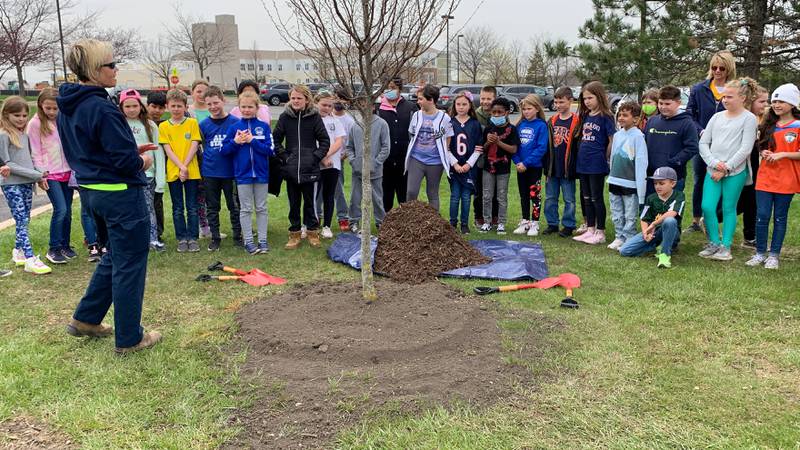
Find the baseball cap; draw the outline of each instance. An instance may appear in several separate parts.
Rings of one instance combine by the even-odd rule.
[[[130,99],[134,99],[140,102],[141,102],[141,96],[138,91],[137,91],[133,89],[129,89],[121,92],[119,96],[119,103],[122,104],[125,100]]]
[[[670,180],[677,181],[677,176],[676,172],[673,168],[669,167],[658,167],[655,171],[651,177],[648,177],[653,180]]]

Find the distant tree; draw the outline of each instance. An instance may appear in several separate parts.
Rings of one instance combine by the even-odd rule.
[[[578,64],[567,41],[561,39],[556,40],[548,40],[543,42],[542,46],[548,62],[547,73],[548,82],[552,86],[557,87],[567,85],[570,77],[576,69]]]
[[[248,70],[245,75],[258,83],[264,82],[264,71],[260,70],[259,63],[259,52],[257,42],[254,40],[248,52],[249,57],[247,63],[252,62],[253,70]]]
[[[499,46],[491,50],[484,60],[482,67],[482,71],[487,82],[493,85],[502,84],[510,80],[511,69],[513,65],[514,57],[507,48]]]
[[[507,49],[511,57],[511,63],[508,74],[510,83],[520,84],[525,82],[527,72],[529,57],[529,51],[521,41],[517,40],[513,40]]]
[[[535,38],[530,41],[528,60],[525,79],[526,83],[538,85],[545,85],[548,81],[548,75],[550,68],[550,62],[547,54],[544,48],[542,39]]]
[[[167,88],[171,87],[170,77],[176,58],[176,52],[169,45],[169,40],[160,35],[156,40],[145,44],[141,55],[141,59],[146,70],[156,79],[164,81]]]
[[[459,55],[456,56],[460,62],[460,70],[471,83],[478,83],[486,63],[486,60],[493,50],[499,46],[499,40],[492,30],[484,26],[475,27],[464,33],[464,37],[461,39]]]
[[[182,14],[179,3],[174,6],[175,16],[175,23],[166,25],[167,35],[171,45],[181,57],[191,60],[196,66],[200,74],[200,78],[205,79],[205,72],[210,66],[224,62],[232,52],[238,52],[239,48],[232,48],[230,36],[225,35],[224,29],[217,27],[204,27],[202,18],[195,16]]]

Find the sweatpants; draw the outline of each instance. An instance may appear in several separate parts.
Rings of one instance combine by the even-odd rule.
[[[507,216],[507,197],[510,174],[493,174],[483,169],[482,182],[483,180],[483,190],[482,195],[483,201],[483,205],[489,205],[493,198],[497,197],[498,207],[498,224],[505,224]],[[486,207],[483,212],[483,218],[485,223],[491,223],[492,216],[487,214],[491,209]]]
[[[361,205],[362,201],[362,179],[360,174],[354,173],[351,182],[351,190],[349,216],[351,223],[361,223],[362,213]],[[382,223],[385,217],[385,212],[382,200],[383,198],[382,177],[371,179],[372,191],[373,214],[375,222],[378,226]]]
[[[581,196],[585,219],[588,227],[595,227],[599,230],[605,230],[606,214],[606,210],[604,198],[604,194],[605,174],[580,174],[581,190]]]
[[[480,223],[483,219],[484,216],[483,209],[484,204],[482,195],[483,189],[483,174],[484,172],[482,168],[478,167],[475,174],[475,190],[476,194],[473,203],[474,215],[476,222]],[[497,197],[493,197],[491,204],[491,217],[495,219],[498,215],[498,204]]]
[[[22,250],[26,258],[32,258],[34,254],[30,240],[28,231],[28,227],[32,206],[33,184],[21,184],[19,185],[6,185],[2,186],[2,190],[7,201],[10,212],[15,222],[15,248]]]
[[[220,216],[222,195],[224,195],[225,200],[229,214],[234,241],[238,241],[242,239],[242,228],[240,222],[240,216],[239,201],[237,197],[237,187],[233,179],[212,177],[208,177],[203,180],[206,194],[207,216],[212,239],[216,240],[220,240]]]
[[[408,201],[418,199],[420,189],[423,177],[426,181],[426,192],[429,204],[437,211],[439,211],[439,186],[444,169],[441,164],[431,165],[427,165],[420,162],[413,158],[409,158],[408,163],[408,169],[407,173],[408,177],[407,191],[406,196]]]
[[[319,222],[317,218],[315,200],[318,187],[318,183],[314,182],[303,183],[299,184],[295,180],[287,179],[286,182],[289,205],[289,221],[290,223],[289,232],[296,232],[301,230],[301,209],[302,211],[302,224],[305,225],[307,230],[313,231],[319,229]]]
[[[542,167],[528,167],[525,172],[517,172],[517,179],[520,198],[522,217],[523,220],[528,220],[539,221],[541,210],[541,185]]]
[[[267,242],[268,220],[268,206],[267,202],[268,188],[268,184],[262,183],[255,183],[251,184],[238,184],[237,188],[240,205],[240,220],[242,237],[245,244],[253,243],[253,236],[252,219],[253,211],[255,211],[258,236],[258,242],[262,244]]]
[[[732,243],[737,223],[737,204],[748,175],[746,170],[735,175],[727,176],[715,182],[707,172],[703,187],[702,211],[710,243],[730,248]],[[723,228],[721,238],[719,231],[719,223],[717,215],[717,206],[721,197],[722,201]]]

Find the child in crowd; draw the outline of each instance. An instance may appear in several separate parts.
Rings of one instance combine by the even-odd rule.
[[[480,91],[479,96],[479,106],[476,110],[476,117],[484,130],[490,123],[492,104],[497,97],[497,89],[493,86],[483,86]],[[479,230],[484,223],[483,202],[483,180],[484,158],[480,157],[477,161],[475,175],[476,193],[474,203],[474,213],[476,226]],[[498,221],[498,204],[496,195],[492,200],[491,208],[492,226],[496,226]]]
[[[375,113],[370,128],[370,142],[372,163],[370,169],[370,182],[372,189],[373,212],[376,226],[380,226],[385,216],[385,211],[383,203],[383,164],[389,156],[391,148],[390,132],[388,123]],[[350,163],[352,170],[351,191],[349,217],[350,232],[358,233],[362,215],[361,203],[362,199],[363,159],[364,151],[364,130],[359,122],[351,127],[347,140],[345,154]],[[368,233],[371,225],[367,223],[364,226]]]
[[[130,127],[137,145],[141,148],[153,148],[147,151],[154,162],[145,172],[148,181],[148,185],[144,192],[150,218],[150,249],[162,253],[165,249],[165,244],[158,239],[158,234],[154,203],[155,193],[159,192],[163,194],[166,186],[166,163],[163,148],[158,144],[159,140],[158,127],[149,117],[138,91],[132,89],[121,92],[120,97],[120,109],[125,116]]]
[[[639,205],[644,205],[646,188],[647,152],[644,135],[636,125],[642,113],[639,105],[635,102],[626,102],[621,104],[618,110],[617,122],[621,128],[614,134],[610,162],[610,172],[608,180],[609,188],[609,196],[612,218],[615,227],[616,239],[607,247],[613,250],[618,250],[625,241],[633,237],[636,233],[636,220],[639,215]]]
[[[336,195],[335,200],[338,222],[340,231],[348,231],[349,227],[349,211],[346,199],[344,193],[344,167],[340,172],[336,188]],[[337,97],[334,103],[334,115],[341,123],[347,135],[345,138],[345,145],[349,138],[350,132],[355,122],[354,117],[347,112],[345,102],[341,99]],[[346,151],[342,156],[343,162],[346,158]]]
[[[748,169],[751,174],[741,193],[737,207],[737,212],[743,215],[743,237],[742,246],[756,249],[756,233],[755,229],[756,223],[757,208],[755,190],[755,185],[757,181],[757,175],[760,165],[760,159],[759,144],[758,138],[751,152],[748,162]],[[757,89],[755,101],[754,99],[749,109],[757,118],[760,123],[766,114],[766,110],[770,107],[769,102],[769,92],[763,87],[759,85]]]
[[[462,234],[469,234],[469,213],[471,197],[475,191],[475,165],[483,149],[481,144],[483,139],[481,126],[476,117],[473,101],[472,93],[465,89],[454,98],[450,113],[454,134],[454,138],[450,140],[449,152],[457,161],[450,169],[450,185],[451,189],[450,210],[450,223],[455,229],[459,220],[459,207],[461,225],[460,230]]]
[[[677,173],[672,167],[662,167],[655,170],[652,177],[655,192],[646,198],[641,217],[641,226],[642,232],[627,240],[619,249],[620,255],[628,257],[635,257],[654,250],[661,244],[661,251],[655,255],[658,259],[657,268],[671,268],[671,254],[678,243],[677,239],[680,233],[681,220],[685,203],[684,193],[675,189],[677,184]]]
[[[258,96],[260,95],[258,82],[257,84],[254,80],[242,80],[237,87],[237,96],[239,96],[245,92],[249,92]],[[269,106],[264,104],[259,104],[259,106],[256,117],[261,121],[268,124],[271,124],[271,118]],[[230,115],[236,118],[241,118],[241,113],[240,108],[237,106],[230,111]],[[223,99],[223,106],[224,104],[224,97]]]
[[[221,90],[215,86],[210,86],[206,91],[204,100],[211,115],[199,124],[202,137],[204,151],[201,170],[206,193],[207,211],[211,237],[208,247],[209,252],[219,250],[221,242],[220,223],[221,198],[224,194],[230,218],[233,235],[234,245],[243,245],[240,218],[239,202],[237,196],[234,171],[233,157],[221,155],[223,143],[228,135],[228,130],[240,120],[232,114],[226,113],[224,107],[224,96]]]
[[[516,127],[509,122],[508,117],[511,107],[508,100],[502,97],[495,99],[492,103],[492,117],[483,134],[484,150],[482,157],[484,161],[483,168],[483,204],[488,207],[483,209],[484,222],[479,231],[485,233],[491,230],[491,208],[488,208],[493,198],[497,197],[498,203],[498,220],[496,232],[500,235],[505,234],[505,224],[507,208],[507,195],[510,173],[511,156],[517,152],[520,142]]]
[[[166,96],[164,92],[152,91],[147,96],[147,111],[149,120],[153,121],[158,127],[164,121],[163,116],[166,110]],[[157,227],[157,241],[163,242],[164,221],[163,206],[163,193],[155,192],[154,197],[154,205]]]
[[[16,236],[15,247],[12,252],[12,260],[16,266],[24,266],[24,271],[35,274],[48,274],[53,270],[46,265],[34,254],[28,233],[34,184],[38,183],[42,189],[48,190],[47,174],[36,169],[31,158],[29,139],[25,131],[29,110],[27,103],[21,96],[11,96],[5,99],[0,110],[0,159],[4,168],[0,173],[0,186],[7,201],[8,206],[16,225]]]
[[[201,122],[210,116],[210,113],[205,102],[205,94],[209,86],[208,82],[201,80],[196,80],[192,83],[190,91],[193,102],[187,109],[190,116],[196,119],[199,124]]]
[[[196,80],[192,83],[190,91],[192,98],[192,104],[188,106],[187,111],[190,116],[196,119],[198,124],[210,116],[204,97],[209,85],[205,80]],[[198,221],[200,229],[200,237],[207,238],[211,238],[211,233],[207,217],[207,209],[205,197],[205,186],[202,176],[197,185],[197,209]],[[200,143],[196,155],[199,166],[202,166],[203,148]]]
[[[333,94],[327,91],[320,91],[314,98],[330,139],[330,146],[326,155],[320,163],[321,188],[318,192],[317,201],[322,200],[323,208],[323,225],[321,233],[322,238],[329,239],[333,237],[331,226],[333,218],[336,188],[342,168],[342,150],[345,144],[346,132],[340,121],[332,114],[334,106],[335,98]]]
[[[186,117],[187,97],[182,91],[175,89],[167,93],[167,105],[171,115],[170,119],[161,123],[159,127],[159,142],[163,147],[168,158],[166,176],[172,202],[173,218],[178,252],[199,252],[199,246],[197,242],[199,233],[197,189],[201,177],[196,153],[201,139],[198,124],[195,118]]]
[[[756,116],[748,110],[757,95],[757,84],[752,78],[742,78],[731,81],[726,85],[722,100],[726,110],[714,114],[707,124],[699,143],[700,154],[707,166],[707,173],[704,181],[702,207],[709,242],[699,254],[701,257],[725,261],[732,260],[731,248],[737,220],[736,208],[740,195],[749,175],[747,162],[755,142],[758,124]],[[716,207],[722,199],[723,230],[721,238]]]
[[[575,113],[571,112],[571,104],[573,97],[573,90],[568,87],[560,87],[555,91],[554,98],[556,114],[551,117],[549,125],[552,138],[552,145],[545,159],[545,175],[547,176],[545,206],[545,215],[548,225],[543,234],[550,234],[557,233],[561,237],[567,237],[571,236],[576,226],[575,212],[576,208],[575,195],[576,161],[577,145],[580,140],[580,117]],[[559,194],[563,195],[564,203],[564,209],[561,218],[561,228],[559,232]]]
[[[579,106],[578,113],[581,119],[582,129],[582,136],[578,151],[576,168],[581,184],[581,199],[586,219],[587,231],[574,237],[576,241],[594,245],[606,242],[605,230],[606,210],[604,195],[605,176],[609,173],[608,158],[610,154],[612,139],[616,129],[609,105],[606,91],[601,82],[593,81],[584,86],[579,96]]]
[[[794,194],[800,192],[800,124],[800,91],[795,84],[785,84],[778,87],[772,94],[771,108],[760,128],[758,145],[761,150],[762,159],[756,183],[757,218],[756,223],[756,254],[746,264],[752,267],[763,264],[766,269],[778,269],[780,254],[787,227],[788,213]],[[770,218],[774,210],[772,241],[767,255],[767,244]]]
[[[269,252],[267,237],[268,225],[268,206],[267,202],[269,175],[269,157],[274,155],[271,131],[268,124],[256,118],[260,101],[258,96],[252,93],[246,92],[239,96],[238,104],[243,119],[231,125],[219,155],[232,157],[240,204],[240,219],[245,250],[252,255],[260,253],[265,254]],[[258,244],[255,245],[252,226],[252,216],[255,209],[258,237]]]
[[[686,178],[686,165],[698,152],[698,132],[691,115],[685,112],[680,112],[681,100],[681,91],[677,87],[668,85],[660,89],[659,94],[658,106],[659,114],[652,116],[648,121],[645,133],[645,139],[648,151],[648,174],[652,174],[657,167],[671,166],[676,172],[678,178],[676,189],[680,191],[684,190]],[[654,192],[652,184],[648,184],[646,194],[649,195]]]
[[[58,113],[58,107],[56,102],[57,90],[50,88],[44,88],[37,99],[38,110],[28,124],[27,133],[30,144],[31,157],[36,168],[47,173],[48,188],[46,192],[53,207],[50,224],[50,236],[49,249],[45,257],[53,264],[64,264],[78,256],[70,245],[72,215],[72,203],[74,188],[70,186],[71,170],[64,155],[57,129],[56,120]]]
[[[659,91],[656,89],[649,89],[643,93],[642,98],[641,113],[639,119],[638,128],[643,132],[645,132],[647,128],[646,126],[649,119],[658,112],[658,107]]]
[[[550,147],[551,141],[542,102],[538,96],[532,94],[525,97],[519,104],[523,114],[517,124],[517,131],[520,141],[519,150],[511,157],[516,166],[518,186],[520,197],[522,213],[522,218],[518,226],[512,233],[517,234],[527,234],[527,236],[538,236],[539,228],[542,163],[543,157],[547,154]]]
[[[456,162],[448,150],[453,133],[453,129],[449,115],[435,108],[439,98],[439,88],[431,85],[426,85],[418,94],[418,104],[421,109],[412,116],[408,132],[411,137],[407,151],[405,162],[408,179],[407,188],[407,200],[417,200],[423,178],[426,180],[426,191],[428,202],[435,210],[439,211],[439,187],[442,174],[446,170],[449,179],[449,168]]]

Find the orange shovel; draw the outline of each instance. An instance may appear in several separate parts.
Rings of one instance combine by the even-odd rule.
[[[257,278],[263,280],[263,284],[253,284],[261,286],[271,284],[280,285],[285,284],[287,280],[283,278],[271,275],[258,269],[253,269],[248,272],[231,267],[225,266],[222,262],[218,261],[208,266],[208,271],[223,271],[234,274],[241,277],[248,276],[250,280],[254,280]],[[250,283],[243,279],[246,282]]]

